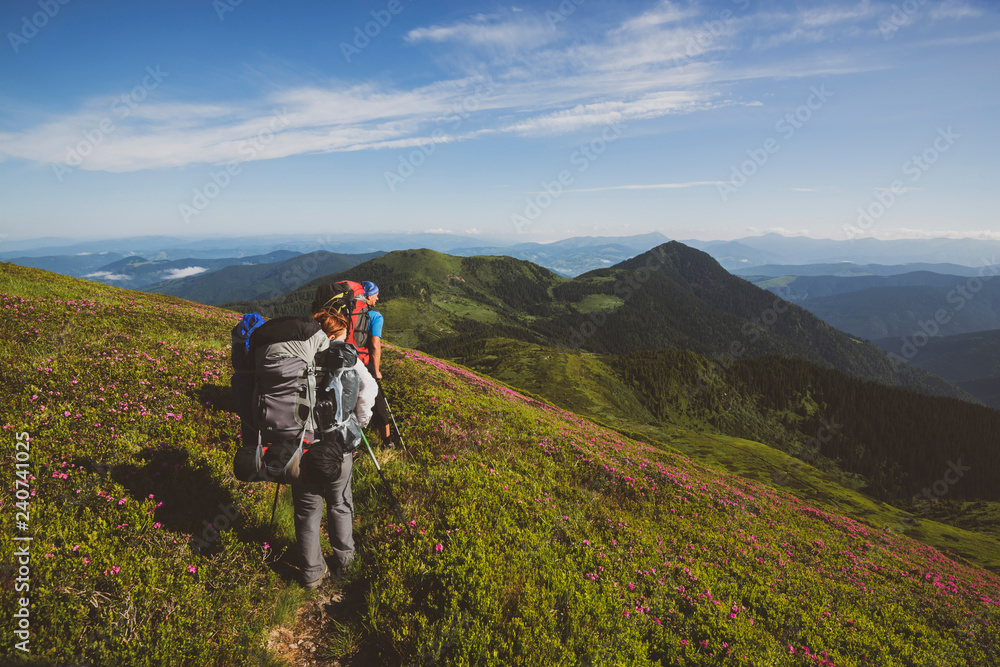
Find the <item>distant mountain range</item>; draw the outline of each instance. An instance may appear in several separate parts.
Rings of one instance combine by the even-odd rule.
[[[844,277],[832,275],[785,275],[773,278],[765,277],[757,277],[750,279],[755,285],[767,289],[789,301],[802,304],[807,307],[804,302],[811,300],[866,290],[870,288],[913,287],[931,287],[956,290],[967,283],[970,278],[962,275],[951,275],[930,271],[913,271],[915,272],[884,275],[862,275],[850,277]],[[1000,276],[1000,266],[991,268]]]
[[[833,264],[805,264],[801,265],[783,264],[778,265],[770,264],[733,270],[734,275],[740,276],[757,283],[763,278],[786,277],[845,277],[890,276],[919,272],[927,272],[948,275],[970,277],[978,275],[982,272],[996,272],[999,265],[966,266],[948,263],[913,263],[886,265],[876,264],[856,264],[852,262],[840,262]]]
[[[133,289],[143,289],[151,285],[214,272],[233,265],[249,265],[279,262],[295,257],[298,253],[283,250],[279,250],[267,254],[240,258],[232,257],[216,259],[200,259],[190,258],[174,260],[158,259],[149,259],[139,256],[125,257],[101,266],[79,277],[83,277],[98,282]]]
[[[276,298],[317,277],[345,271],[365,261],[381,256],[382,252],[348,255],[317,251],[311,253],[293,256],[283,261],[250,265],[230,265],[210,273],[204,273],[149,285],[142,290],[172,295],[206,304],[215,305],[233,301]]]
[[[844,241],[803,237],[789,237],[774,233],[738,239],[734,242],[719,242],[683,241],[688,245],[701,249],[712,255],[727,258],[722,266],[735,271],[767,264],[801,265],[806,264],[838,264],[846,262],[857,264],[935,264],[950,263],[968,267],[980,267],[1000,263],[1000,241],[976,239],[950,239],[946,238],[885,240],[862,238]],[[746,246],[752,250],[741,250],[739,246]],[[915,267],[908,270],[919,270]]]
[[[172,237],[143,237],[87,241],[44,239],[0,242],[0,260],[65,272],[50,260],[46,266],[30,263],[28,259],[65,257],[104,252],[125,256],[138,255],[151,260],[244,258],[284,250],[304,254],[320,250],[342,254],[359,254],[416,248],[426,248],[459,256],[504,255],[532,261],[565,276],[574,276],[596,268],[605,268],[669,240],[660,233],[615,237],[576,237],[550,243],[524,242],[445,233],[389,234],[344,234],[332,231],[314,234],[200,238]],[[963,276],[962,269],[926,266],[948,264],[968,268],[1000,263],[1000,241],[969,239],[925,239],[885,241],[869,238],[844,241],[767,234],[728,241],[684,241],[685,245],[707,252],[725,268],[746,275],[807,275],[803,269],[774,268],[812,264],[842,265],[836,269],[821,269],[810,275],[860,275],[844,265],[907,264],[905,271],[928,270]],[[858,269],[879,276],[877,268]]]
[[[670,240],[662,234],[654,233],[627,237],[576,237],[546,244],[536,243],[522,243],[511,246],[458,248],[451,252],[455,255],[464,256],[486,255],[493,256],[505,256],[530,261],[562,275],[572,277],[593,269],[607,268]]]

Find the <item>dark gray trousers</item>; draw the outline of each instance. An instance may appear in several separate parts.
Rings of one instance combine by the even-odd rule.
[[[296,540],[296,552],[302,569],[303,583],[309,584],[323,576],[325,564],[320,543],[320,532],[324,502],[327,506],[328,537],[333,550],[331,565],[335,568],[345,567],[352,561],[355,551],[353,536],[353,500],[351,486],[353,457],[348,453],[344,458],[340,476],[335,481],[325,484],[292,483]]]

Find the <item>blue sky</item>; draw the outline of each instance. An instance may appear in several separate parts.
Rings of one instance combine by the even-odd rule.
[[[278,3],[265,0],[163,1],[7,0],[0,12],[0,228],[7,238],[300,233],[445,231],[513,241],[548,241],[575,235],[618,235],[659,231],[672,238],[727,239],[774,231],[825,238],[969,236],[1000,239],[996,157],[1000,154],[1000,5],[978,0],[932,0],[820,2],[559,0],[510,4],[419,0]]]

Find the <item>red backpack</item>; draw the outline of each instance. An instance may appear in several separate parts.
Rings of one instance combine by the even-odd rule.
[[[368,346],[371,338],[370,329],[369,307],[361,284],[353,281],[338,281],[340,282],[322,284],[317,289],[312,306],[313,312],[327,311],[339,313],[349,320],[347,342],[353,344],[358,351],[358,356],[362,363],[367,366],[370,360],[370,351]]]

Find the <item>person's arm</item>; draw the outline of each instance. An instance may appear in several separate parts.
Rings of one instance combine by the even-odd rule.
[[[381,349],[382,349],[381,338],[377,336],[371,336],[371,362],[374,373],[374,377],[377,379],[381,379],[382,375],[380,371]]]
[[[373,407],[378,393],[378,386],[375,380],[364,365],[359,360],[354,367],[358,374],[359,381],[358,398],[353,411],[358,420],[359,424],[363,427],[367,425],[371,419]]]

